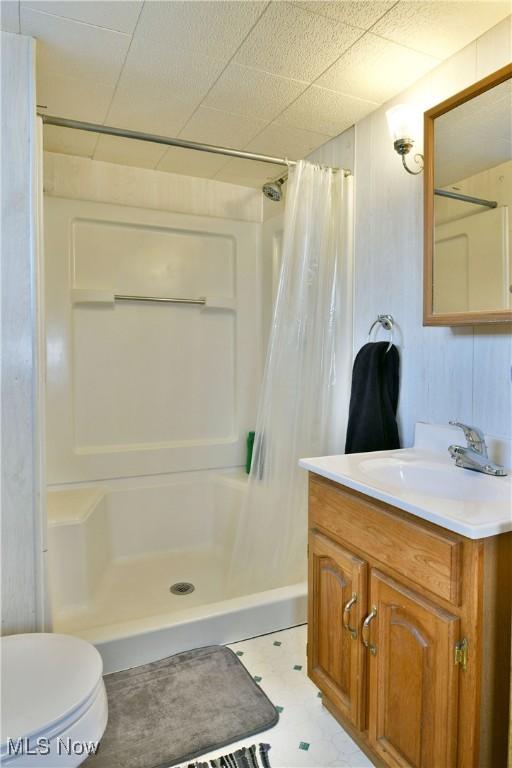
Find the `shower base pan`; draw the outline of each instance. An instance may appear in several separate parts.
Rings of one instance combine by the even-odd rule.
[[[201,646],[234,642],[306,622],[306,582],[250,594],[229,594],[226,587],[226,573],[234,540],[235,528],[246,488],[246,476],[238,471],[226,473],[191,473],[168,480],[120,481],[50,491],[48,507],[49,524],[50,582],[54,631],[77,635],[93,643],[101,653],[107,673],[154,661],[178,652]]]

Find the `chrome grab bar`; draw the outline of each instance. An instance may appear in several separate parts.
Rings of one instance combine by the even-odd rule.
[[[154,302],[181,304],[202,305],[206,304],[206,297],[190,298],[160,297],[135,295],[134,295],[113,294],[116,301],[131,301]]]
[[[370,624],[373,619],[377,616],[377,607],[373,604],[371,611],[365,619],[363,623],[362,630],[362,640],[365,647],[369,650],[372,655],[377,655],[377,649],[376,645],[371,643],[369,639],[370,629]]]
[[[357,629],[350,626],[350,612],[353,605],[357,603],[357,593],[352,593],[351,599],[347,602],[344,608],[343,613],[343,618],[342,620],[343,626],[350,634],[353,640],[357,638]]]

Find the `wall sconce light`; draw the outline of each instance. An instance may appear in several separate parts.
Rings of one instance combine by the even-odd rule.
[[[416,170],[409,168],[406,162],[406,155],[410,153],[414,145],[414,140],[413,136],[417,135],[419,128],[418,114],[410,105],[400,104],[389,109],[386,113],[389,131],[394,143],[394,149],[402,158],[402,165],[409,174],[416,175],[422,172],[424,165],[424,159],[422,154],[418,153],[414,154],[414,160],[419,168]]]

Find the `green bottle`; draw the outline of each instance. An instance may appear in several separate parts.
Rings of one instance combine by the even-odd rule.
[[[246,468],[246,474],[250,474],[252,459],[253,449],[254,445],[255,433],[254,431],[249,431],[247,437]]]

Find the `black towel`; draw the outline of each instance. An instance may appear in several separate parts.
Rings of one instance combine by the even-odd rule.
[[[366,343],[357,354],[353,368],[351,394],[345,453],[354,453],[396,449],[400,446],[396,414],[399,390],[399,352],[393,344],[387,352],[389,342]]]

